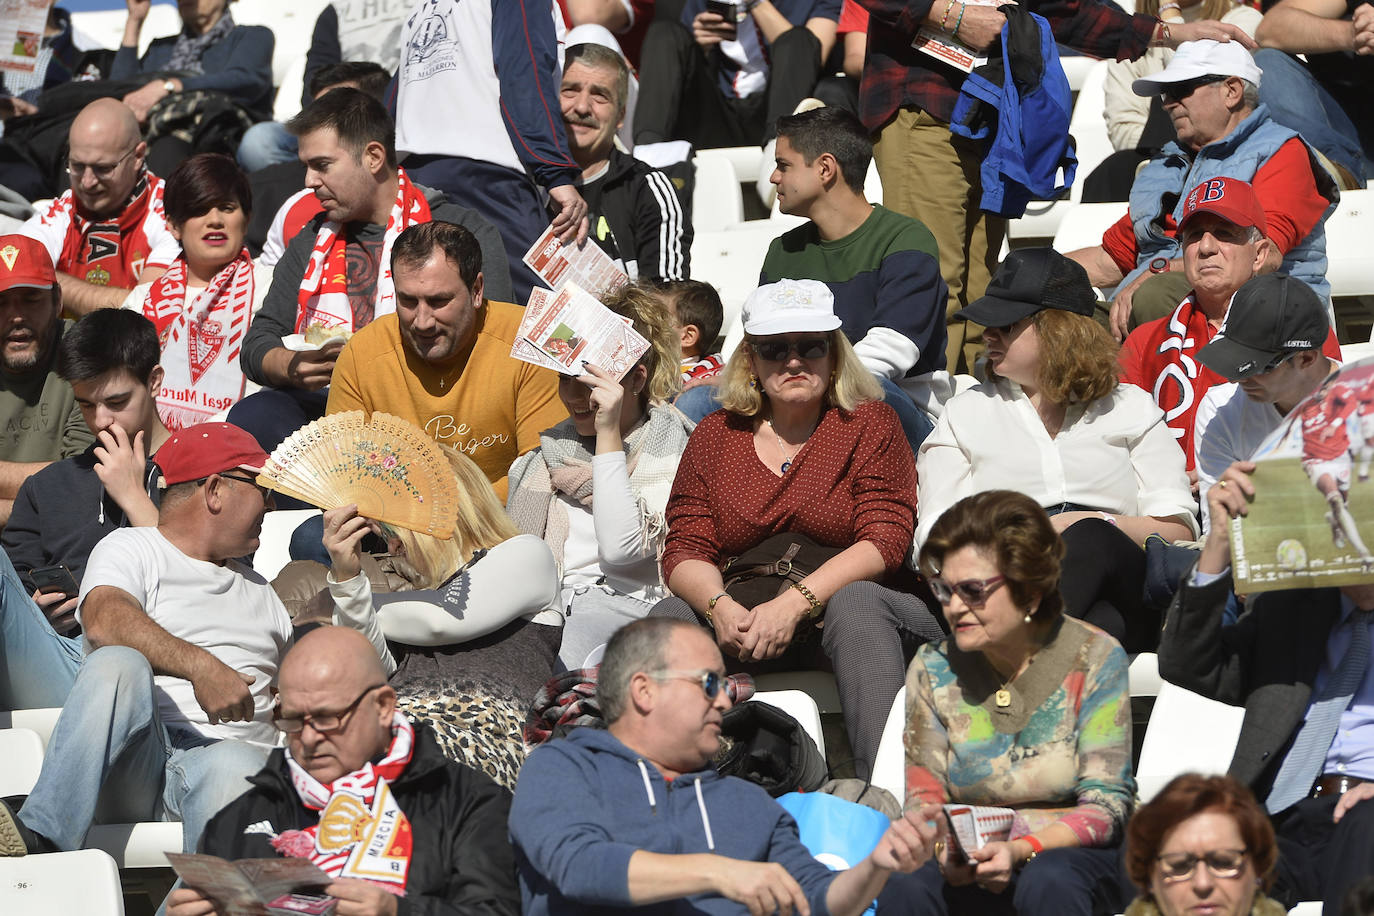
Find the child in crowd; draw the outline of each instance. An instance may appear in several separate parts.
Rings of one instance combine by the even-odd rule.
[[[719,336],[723,322],[723,307],[717,291],[711,284],[696,280],[667,281],[661,285],[663,301],[669,310],[680,338],[681,354],[681,378],[685,389],[702,384],[714,384],[724,364],[720,353],[712,351]]]

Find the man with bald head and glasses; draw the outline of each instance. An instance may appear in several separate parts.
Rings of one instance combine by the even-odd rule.
[[[801,845],[796,823],[761,787],[719,774],[711,763],[720,746],[722,715],[732,704],[720,651],[707,631],[686,621],[649,617],[624,626],[609,641],[598,676],[597,697],[608,729],[581,727],[534,750],[522,769],[511,810],[510,825],[526,916],[593,913],[636,907],[654,907],[653,912],[847,914],[855,916],[867,907],[894,871],[910,872],[930,858],[935,843],[937,806],[898,817],[869,856],[844,872],[832,872]]]
[[[181,249],[167,225],[162,203],[163,181],[145,167],[146,146],[133,113],[116,98],[91,101],[74,120],[69,132],[67,166],[71,187],[18,230],[44,244],[58,272],[66,311],[77,318],[97,308],[118,308],[133,287],[160,277]]]
[[[293,856],[310,858],[334,880],[323,892],[339,901],[337,912],[374,916],[399,913],[478,912],[495,916],[520,912],[511,847],[504,836],[510,795],[486,775],[444,757],[428,726],[413,724],[396,708],[396,696],[373,646],[358,631],[326,626],[304,636],[283,660],[273,719],[286,738],[286,747],[274,751],[263,769],[250,779],[251,788],[210,821],[201,840],[200,851],[230,859]],[[197,890],[183,887],[169,896],[168,916],[199,916],[224,912]],[[338,826],[346,827],[343,841],[336,840]]]

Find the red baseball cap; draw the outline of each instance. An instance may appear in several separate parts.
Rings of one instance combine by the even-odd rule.
[[[163,473],[162,486],[169,486],[200,479],[234,469],[240,469],[253,473],[260,472],[269,457],[250,434],[238,427],[227,423],[216,422],[195,425],[181,430],[172,436],[154,455],[154,460]]]
[[[52,289],[56,284],[56,275],[52,260],[46,248],[41,242],[20,234],[0,235],[0,291],[21,287],[44,289]]]
[[[1206,180],[1192,189],[1186,197],[1179,225],[1180,231],[1193,216],[1202,213],[1211,213],[1237,226],[1255,228],[1267,236],[1267,219],[1253,188],[1249,183],[1235,178],[1221,177]]]

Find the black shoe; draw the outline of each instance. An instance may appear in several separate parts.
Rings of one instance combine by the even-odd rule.
[[[6,800],[0,800],[0,857],[19,857],[32,853],[36,854],[55,851],[55,846],[42,837],[27,828]]]

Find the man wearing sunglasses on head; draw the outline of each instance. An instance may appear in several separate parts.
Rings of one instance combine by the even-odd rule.
[[[99,308],[118,308],[134,286],[157,279],[179,254],[180,246],[167,226],[162,203],[163,181],[145,168],[146,143],[142,141],[139,126],[131,111],[117,99],[99,99],[86,106],[73,122],[69,132],[67,168],[71,187],[18,230],[44,244],[57,269],[66,312],[77,318]]]
[[[1218,177],[1250,182],[1265,212],[1265,234],[1271,243],[1260,272],[1279,269],[1308,283],[1322,297],[1329,298],[1324,222],[1334,210],[1340,193],[1315,149],[1294,131],[1275,122],[1258,99],[1261,71],[1248,51],[1238,43],[1203,40],[1182,44],[1165,70],[1134,81],[1132,88],[1139,96],[1159,95],[1179,137],[1139,172],[1132,187],[1128,212],[1103,235],[1102,244],[1068,253],[1087,269],[1092,285],[1104,289],[1115,287],[1109,328],[1120,341],[1137,325],[1164,316],[1175,308],[1189,288],[1178,227],[1190,190]]]
[[[610,639],[601,665],[596,692],[608,729],[579,728],[536,749],[523,767],[511,809],[510,826],[526,916],[597,913],[642,906],[663,913],[823,913],[856,915],[868,906],[894,871],[909,872],[929,860],[937,838],[936,807],[898,817],[868,857],[842,873],[832,872],[801,845],[795,821],[761,788],[738,778],[721,776],[710,762],[719,750],[722,714],[732,706],[720,651],[705,630],[686,622],[651,617],[628,624]]]

